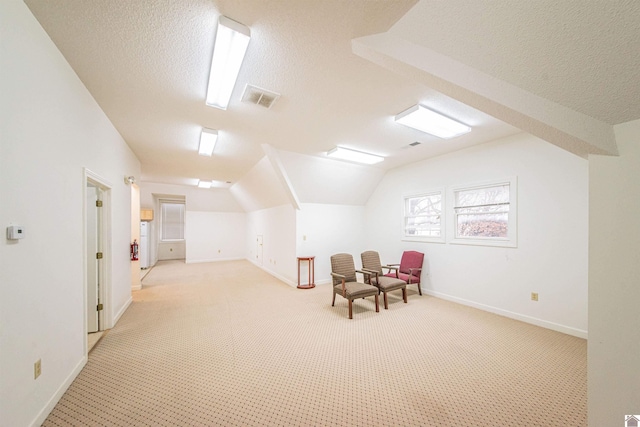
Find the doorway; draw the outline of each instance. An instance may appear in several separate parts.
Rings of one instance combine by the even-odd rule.
[[[85,339],[85,349],[87,354],[93,344],[97,341],[104,330],[108,328],[109,318],[105,315],[107,307],[106,303],[109,287],[108,267],[110,258],[109,236],[110,232],[110,196],[111,186],[103,179],[85,168],[84,186],[85,190],[84,195],[85,274]]]
[[[101,325],[99,313],[101,310],[100,288],[102,279],[102,261],[104,255],[101,242],[102,226],[101,213],[103,206],[102,190],[96,185],[91,182],[86,182],[86,264],[87,302],[86,306],[87,312],[87,333],[91,334],[101,330]]]

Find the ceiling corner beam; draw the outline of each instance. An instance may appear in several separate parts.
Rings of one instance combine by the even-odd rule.
[[[278,152],[273,147],[268,144],[261,144],[263,150],[267,158],[271,164],[276,175],[281,183],[286,194],[292,205],[296,210],[300,210],[300,203],[294,188],[281,161]]]
[[[381,33],[354,39],[351,44],[353,53],[378,65],[423,84],[428,87],[568,151],[585,158],[590,154],[617,155],[618,153],[613,126],[523,90],[518,87],[498,79],[425,47],[417,45],[390,33]]]

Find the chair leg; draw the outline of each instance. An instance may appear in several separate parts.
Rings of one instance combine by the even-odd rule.
[[[402,289],[403,296],[404,302],[405,303],[407,303],[407,294],[406,287]]]
[[[375,298],[376,312],[379,312],[379,297],[376,293]],[[385,295],[386,297],[386,292]]]
[[[384,308],[387,309],[388,309],[388,303],[387,292],[384,292]]]
[[[333,293],[332,305],[333,307],[335,303],[335,299],[336,295],[335,290]]]
[[[349,315],[349,319],[351,319],[353,318],[352,313],[352,304],[353,302],[350,298],[348,301]]]
[[[419,281],[417,284],[419,292],[419,295],[422,295],[420,283]]]

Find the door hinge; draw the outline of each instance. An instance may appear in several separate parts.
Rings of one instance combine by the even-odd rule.
[[[96,259],[102,259],[103,257],[103,253],[101,252],[97,252],[96,255]]]
[[[103,304],[101,303],[97,305],[97,311],[102,311],[103,309]]]
[[[103,205],[103,201],[101,200],[96,200],[96,207],[102,207]]]

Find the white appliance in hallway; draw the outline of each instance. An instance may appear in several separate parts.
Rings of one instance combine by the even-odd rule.
[[[142,221],[140,225],[140,233],[139,252],[140,268],[145,269],[149,268],[149,243],[150,223],[146,221]]]

